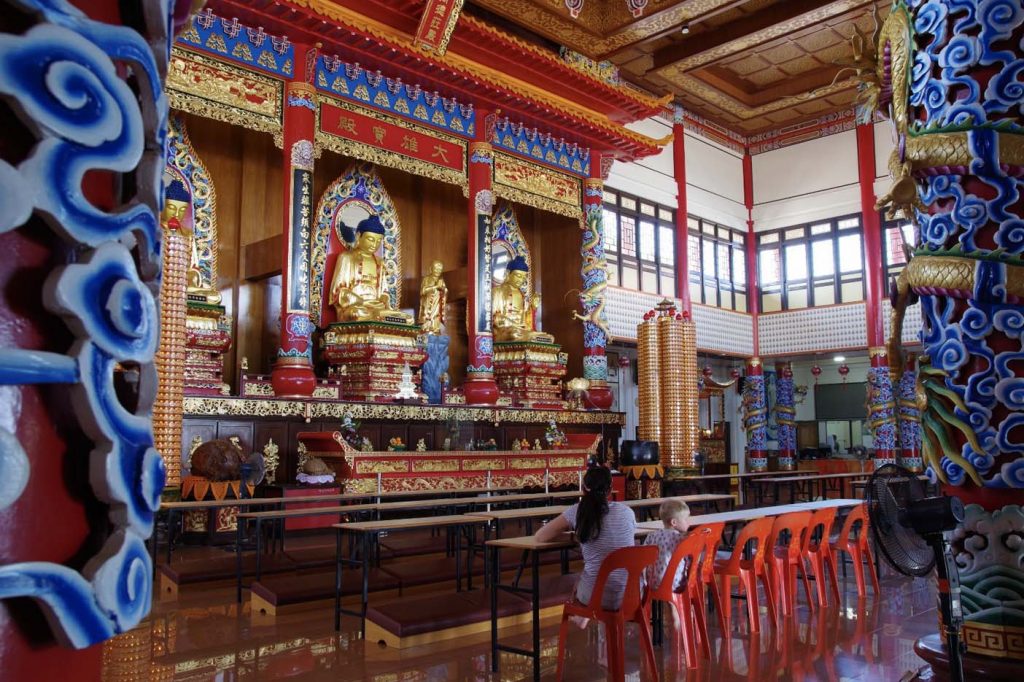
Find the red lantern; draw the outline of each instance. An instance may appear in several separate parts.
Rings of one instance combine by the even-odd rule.
[[[845,363],[839,366],[838,371],[841,376],[844,383],[845,383],[850,370],[848,366]]]
[[[730,372],[730,375],[732,379],[737,380],[741,377],[741,373],[739,369],[734,367]]]
[[[815,385],[818,385],[818,380],[822,372],[822,367],[815,365],[811,368],[811,372],[814,377]]]
[[[702,372],[704,377],[710,379],[713,373],[713,371],[710,365],[706,365],[703,369]]]

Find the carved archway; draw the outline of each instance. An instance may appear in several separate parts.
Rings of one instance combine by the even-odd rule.
[[[217,290],[218,286],[217,276],[218,244],[216,218],[216,191],[208,170],[197,154],[189,138],[183,116],[176,114],[170,117],[168,128],[168,150],[165,172],[183,181],[191,196],[192,208],[190,225],[185,226],[193,232],[193,256],[202,280],[202,288]]]
[[[496,206],[492,221],[491,256],[491,267],[493,283],[497,285],[504,281],[505,272],[504,267],[514,256],[522,256],[530,269],[530,276],[526,278],[522,291],[528,301],[532,295],[534,275],[532,258],[528,246],[519,226],[512,203],[507,201],[501,201]]]

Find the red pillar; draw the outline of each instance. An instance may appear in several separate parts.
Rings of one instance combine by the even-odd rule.
[[[885,290],[882,273],[882,239],[879,212],[875,209],[876,198],[874,192],[875,168],[875,153],[873,127],[870,123],[856,126],[856,134],[858,157],[858,167],[865,254],[865,285],[867,321],[867,342],[870,349],[885,344],[882,306]]]
[[[752,158],[747,148],[744,153],[742,162],[744,202],[748,217],[747,222],[746,251],[746,273],[748,297],[748,310],[752,319],[752,338],[753,354],[756,358],[759,354],[759,336],[758,321],[760,301],[757,274],[757,247],[752,210],[754,205],[752,163]]]
[[[309,313],[309,254],[312,211],[313,148],[317,100],[314,86],[304,80],[307,68],[316,58],[316,49],[295,44],[294,80],[287,82],[283,123],[283,178],[284,200],[283,231],[285,245],[281,287],[282,295],[279,354],[272,372],[272,384],[276,396],[303,397],[312,395],[316,382],[311,360],[311,334],[313,327]]]
[[[469,364],[463,389],[467,404],[495,404],[499,396],[493,369],[493,340],[491,322],[491,289],[492,285],[490,263],[491,216],[494,202],[492,190],[493,150],[487,139],[488,118],[491,112],[477,109],[475,119],[475,139],[470,145],[470,157],[468,173],[468,262],[467,315]]]
[[[677,191],[676,232],[675,244],[676,292],[681,301],[681,310],[692,314],[691,298],[689,289],[688,244],[688,215],[686,185],[685,146],[685,130],[683,124],[684,110],[678,106],[675,110],[673,129],[673,168]]]

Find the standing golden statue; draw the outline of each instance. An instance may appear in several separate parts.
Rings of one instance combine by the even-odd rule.
[[[550,334],[534,331],[534,313],[540,307],[540,296],[535,294],[528,303],[522,290],[527,280],[529,269],[523,256],[515,256],[506,267],[506,275],[503,282],[494,287],[492,294],[492,310],[494,337],[496,342],[513,341],[535,341],[543,343],[553,343],[554,339]]]
[[[418,323],[426,334],[440,334],[442,325],[445,321],[445,309],[447,301],[447,287],[443,277],[443,263],[439,261],[434,261],[431,266],[430,273],[423,278],[420,291],[420,306]]]
[[[381,245],[385,232],[384,227],[377,215],[371,215],[360,222],[356,230],[357,235],[355,245],[339,255],[331,284],[329,301],[334,308],[339,322],[363,321],[372,320],[412,324],[413,320],[409,314],[391,308],[390,299],[384,285],[384,265],[376,253]]]

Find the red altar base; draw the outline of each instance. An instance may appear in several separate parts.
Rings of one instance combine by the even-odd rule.
[[[314,485],[291,484],[285,485],[273,485],[267,486],[264,492],[267,497],[282,497],[286,499],[292,497],[340,494],[341,486],[337,483],[318,486]],[[317,516],[289,518],[285,520],[285,531],[316,529],[329,527],[333,524],[338,522],[338,517],[331,515],[329,516]],[[297,503],[286,503],[284,509],[289,510],[323,507],[324,503],[313,502]]]
[[[399,391],[406,363],[413,372],[413,383],[419,393],[419,376],[415,372],[426,361],[426,351],[416,342],[420,331],[419,326],[377,322],[334,323],[328,327],[323,338],[324,355],[330,365],[330,377],[341,379],[344,400],[375,402],[391,402]]]
[[[229,395],[229,386],[223,382],[223,353],[227,351],[231,344],[231,320],[224,315],[225,309],[219,305],[208,303],[206,294],[188,293],[186,325],[186,355],[184,385],[185,395],[210,396]]]
[[[580,434],[570,445],[586,440],[590,442],[584,447],[543,450],[447,451],[430,451],[360,452],[345,443],[338,432],[305,432],[297,434],[298,440],[306,446],[308,455],[319,457],[335,468],[339,480],[345,480],[345,492],[376,492],[379,473],[383,491],[435,489],[451,489],[487,486],[489,473],[491,486],[545,487],[545,470],[548,474],[548,486],[577,486],[590,456],[596,453],[601,437]]]
[[[559,352],[561,346],[547,343],[510,341],[495,343],[494,369],[496,381],[503,396],[511,397],[512,406],[542,409],[565,409],[565,403],[561,398],[561,380],[566,374],[566,355]]]
[[[182,522],[186,540],[219,543],[233,541],[239,508],[235,506],[212,509],[185,511]],[[243,494],[241,481],[212,482],[205,478],[196,476],[184,476],[182,480],[181,497],[183,501],[238,499]],[[254,492],[254,486],[246,484],[247,494],[251,497]]]
[[[187,332],[184,390],[186,395],[228,395],[229,387],[223,380],[223,353],[230,347],[231,339],[228,333],[220,329],[190,329]]]

